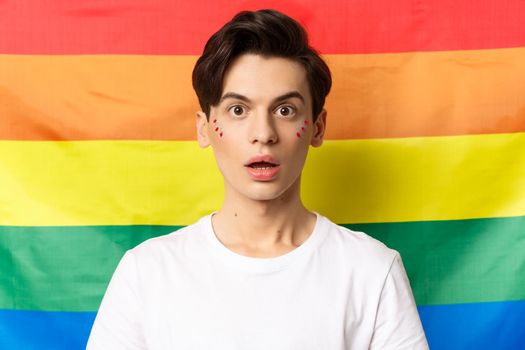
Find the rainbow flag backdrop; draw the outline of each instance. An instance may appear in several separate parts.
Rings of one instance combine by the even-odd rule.
[[[431,349],[525,349],[525,2],[521,0],[490,0],[470,1],[438,0],[226,1],[94,0],[90,2],[6,0],[0,2],[0,349],[84,349],[97,310],[112,273],[124,252],[146,239],[171,232],[220,207],[223,186],[210,149],[201,150],[195,141],[194,116],[199,107],[191,85],[191,70],[208,37],[241,9],[276,8],[294,17],[308,29],[312,45],[322,53],[333,71],[333,89],[327,101],[328,119],[327,142],[320,148],[311,150],[303,178],[303,197],[307,206],[348,227],[365,231],[401,252]]]

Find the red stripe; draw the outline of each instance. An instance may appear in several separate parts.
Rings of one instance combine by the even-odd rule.
[[[190,2],[151,0],[108,0],[76,1],[66,0],[40,1],[0,0],[0,53],[16,54],[200,54],[204,44],[209,36],[241,9],[275,8],[285,12],[296,18],[308,28],[313,46],[323,53],[368,53],[498,48],[525,46],[525,0],[487,0],[469,1],[447,0],[350,0],[328,1],[319,0],[301,1],[218,1],[194,0]]]

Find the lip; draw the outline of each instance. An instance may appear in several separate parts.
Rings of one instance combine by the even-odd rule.
[[[250,158],[244,165],[246,169],[249,176],[253,179],[257,181],[270,181],[274,179],[277,175],[280,169],[280,165],[278,161],[269,155],[258,155]],[[274,166],[266,169],[260,168],[259,169],[250,167],[249,165],[258,162],[263,162],[270,163]]]
[[[269,155],[257,155],[252,157],[243,165],[247,167],[251,164],[258,162],[265,162],[270,163],[274,165],[279,166],[280,165],[278,161],[271,156]]]

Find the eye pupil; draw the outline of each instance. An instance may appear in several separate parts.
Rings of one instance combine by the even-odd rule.
[[[282,107],[281,109],[281,113],[284,117],[285,116],[289,114],[289,108],[287,107]]]
[[[243,110],[242,107],[238,106],[235,106],[233,112],[234,110],[234,114],[239,115],[241,115]]]

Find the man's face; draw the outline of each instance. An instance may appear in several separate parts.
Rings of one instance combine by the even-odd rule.
[[[309,145],[320,146],[322,142],[326,117],[325,110],[320,114],[315,124],[312,121],[312,103],[305,71],[300,64],[289,59],[273,57],[265,58],[259,55],[245,54],[233,61],[226,72],[224,79],[222,96],[218,105],[211,107],[209,122],[203,113],[199,111],[197,124],[199,144],[203,147],[212,145],[217,163],[225,181],[226,190],[235,192],[253,200],[271,200],[279,197],[292,188],[298,189],[300,176],[306,159]]]

